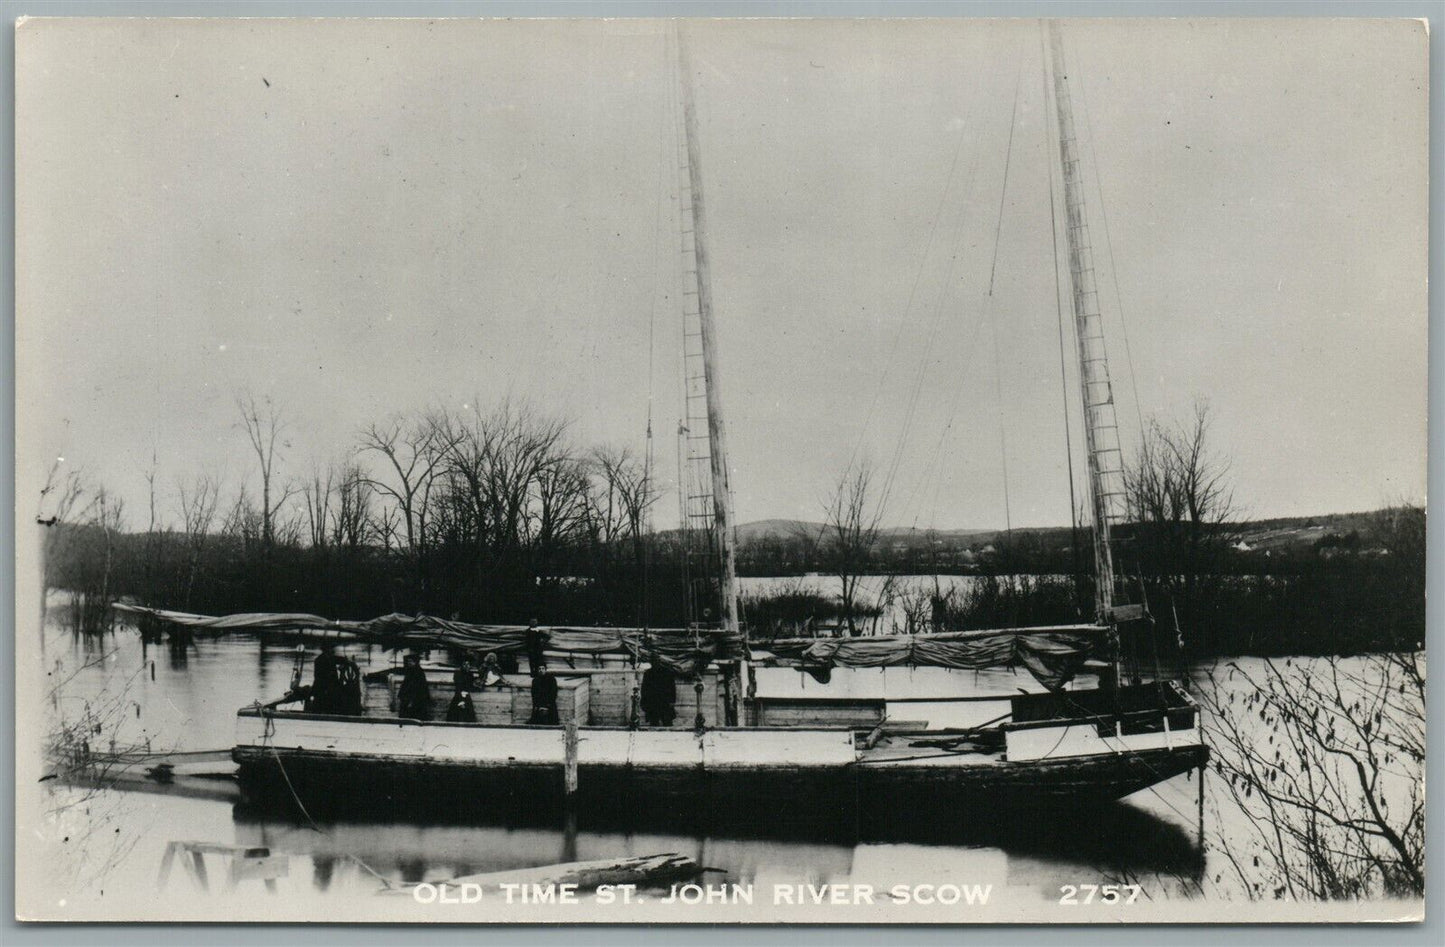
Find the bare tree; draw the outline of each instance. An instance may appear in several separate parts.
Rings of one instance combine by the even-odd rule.
[[[593,450],[588,464],[593,474],[589,502],[591,530],[598,540],[608,544],[625,537],[640,540],[645,532],[647,515],[658,496],[645,464],[625,447],[600,447]]]
[[[115,595],[116,545],[124,523],[124,500],[110,493],[103,487],[97,487],[82,517],[81,532],[86,547],[78,552],[79,574],[71,579],[74,596],[72,616],[77,630],[87,633],[98,633],[110,630],[112,623],[110,607]]]
[[[342,468],[335,487],[336,500],[331,512],[331,541],[335,546],[352,551],[359,549],[369,541],[372,529],[372,489],[370,481],[358,465],[349,463]]]
[[[334,482],[336,474],[334,465],[328,464],[324,471],[318,466],[314,466],[310,481],[302,485],[301,492],[306,519],[308,539],[311,547],[315,549],[323,549],[328,545],[331,516],[331,504],[335,487]]]
[[[238,540],[245,549],[260,543],[262,532],[262,518],[246,487],[243,483],[238,489],[235,499],[227,509],[221,524],[222,535]]]
[[[1138,563],[1120,562],[1124,571],[1134,567],[1151,573],[1180,600],[1186,615],[1192,616],[1200,595],[1201,580],[1215,573],[1223,552],[1234,537],[1239,513],[1230,483],[1230,462],[1211,448],[1211,414],[1206,402],[1198,401],[1188,422],[1171,426],[1152,419],[1135,458],[1125,471],[1126,498]]]
[[[818,540],[821,552],[830,572],[839,578],[841,587],[840,602],[844,622],[851,637],[861,634],[861,628],[855,620],[860,579],[868,570],[877,540],[883,506],[872,495],[873,468],[865,461],[847,469],[840,477],[831,496],[824,504],[825,522]]]
[[[186,573],[184,599],[184,607],[189,609],[211,529],[217,513],[220,497],[220,486],[213,477],[197,476],[189,484],[181,482],[176,486],[186,550]]]
[[[276,514],[296,490],[294,483],[277,483],[276,461],[278,456],[277,443],[285,426],[279,408],[267,397],[260,406],[252,395],[237,397],[237,407],[250,444],[257,457],[261,477],[260,538],[263,549],[270,549],[276,542]]]
[[[549,571],[560,548],[580,535],[589,523],[589,478],[586,464],[567,454],[559,454],[537,468],[533,480],[534,501],[525,520],[527,540],[533,554],[534,569],[544,573]]]
[[[447,470],[454,475],[453,484],[462,489],[473,516],[477,546],[503,559],[522,546],[527,537],[528,519],[534,512],[532,505],[537,498],[535,486],[541,473],[566,455],[565,445],[566,421],[544,415],[526,403],[505,402],[494,411],[484,414],[478,406],[470,417],[455,419],[447,439],[451,444]]]
[[[379,454],[383,460],[384,474],[366,479],[368,485],[395,503],[407,551],[416,557],[424,554],[428,537],[428,518],[431,511],[431,499],[440,469],[454,447],[459,436],[443,415],[435,414],[412,420],[396,417],[384,424],[372,424],[360,434],[361,451]]]
[[[85,493],[82,471],[73,468],[61,473],[62,460],[57,460],[49,468],[45,483],[41,490],[36,522],[44,529],[41,539],[41,569],[40,626],[43,646],[45,625],[48,618],[48,601],[50,591],[58,586],[56,574],[59,562],[65,557],[72,533],[66,528],[71,524]]]
[[[1265,659],[1260,669],[1249,670],[1232,661],[1217,668],[1206,687],[1205,731],[1230,797],[1253,830],[1246,842],[1224,841],[1224,853],[1253,897],[1352,898],[1424,894],[1424,851],[1425,670],[1423,651],[1349,657]]]

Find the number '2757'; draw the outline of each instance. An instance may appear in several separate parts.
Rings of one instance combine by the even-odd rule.
[[[1107,904],[1132,904],[1139,896],[1142,890],[1140,885],[1090,884],[1065,884],[1060,887],[1059,903],[1063,905],[1086,905],[1094,903]]]

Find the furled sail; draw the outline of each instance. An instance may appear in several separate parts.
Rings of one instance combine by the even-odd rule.
[[[767,647],[777,656],[796,659],[804,668],[911,666],[933,666],[972,670],[1025,666],[1042,685],[1056,691],[1074,677],[1104,639],[1107,630],[1090,624],[1012,629],[848,638],[803,638],[774,641]]]
[[[812,670],[835,667],[931,666],[973,670],[1024,666],[1046,687],[1056,690],[1072,679],[1103,639],[1105,629],[1091,625],[1065,625],[1029,628],[850,638],[802,638],[774,640],[765,647],[773,654]],[[519,625],[479,625],[424,615],[391,614],[365,621],[334,620],[306,613],[245,613],[214,617],[116,602],[114,609],[177,625],[216,632],[299,632],[372,641],[387,647],[448,647],[485,652],[523,652],[526,628]],[[743,634],[719,630],[612,628],[577,628],[547,627],[548,650],[587,655],[614,653],[661,664],[681,674],[692,674],[714,661],[752,658]]]
[[[483,652],[524,652],[526,627],[517,625],[479,625],[424,615],[391,614],[365,621],[334,620],[305,613],[245,613],[222,616],[203,615],[116,603],[115,610],[190,628],[224,632],[297,632],[372,641],[387,647],[448,647]],[[732,660],[747,657],[742,634],[715,630],[547,627],[548,649],[571,654],[618,653],[664,665],[678,673],[691,674],[715,660]]]

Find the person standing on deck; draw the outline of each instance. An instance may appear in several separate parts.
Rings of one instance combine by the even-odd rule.
[[[545,664],[544,652],[547,644],[547,633],[539,628],[537,618],[532,618],[525,634],[525,645],[531,673],[535,676],[539,673],[538,669]]]
[[[425,672],[421,669],[420,655],[413,653],[405,656],[403,663],[403,679],[398,691],[399,717],[423,721],[431,721],[431,700]]]
[[[556,725],[560,723],[557,705],[558,695],[558,683],[555,677],[549,673],[545,664],[536,664],[534,668],[531,691],[532,701],[532,713],[529,723],[533,724]]]
[[[304,708],[306,713],[331,714],[340,712],[343,700],[341,669],[345,661],[336,654],[334,642],[327,640],[322,643],[320,653],[313,663],[313,680]]]
[[[671,727],[674,721],[676,693],[675,676],[672,670],[654,661],[642,675],[639,702],[648,726]]]
[[[338,704],[335,713],[351,716],[360,716],[364,713],[361,688],[361,676],[359,667],[353,659],[345,656],[338,656],[337,676],[338,680]]]

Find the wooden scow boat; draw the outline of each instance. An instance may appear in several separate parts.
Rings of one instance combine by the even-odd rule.
[[[699,624],[686,630],[552,629],[562,700],[558,725],[531,725],[530,679],[516,674],[473,693],[477,723],[446,723],[401,719],[390,683],[379,680],[360,717],[282,710],[288,699],[239,711],[234,756],[246,785],[313,798],[352,795],[391,801],[452,786],[445,798],[483,806],[486,798],[537,801],[563,795],[609,799],[685,797],[724,805],[763,798],[773,805],[818,811],[822,800],[867,796],[932,812],[958,806],[1067,808],[1123,797],[1206,763],[1195,705],[1174,681],[1121,682],[1116,627],[1144,616],[1142,605],[1119,603],[1109,528],[1121,518],[1122,468],[1061,40],[1052,24],[1050,69],[1056,117],[1093,521],[1096,621],[1089,625],[944,634],[773,642],[767,656],[750,649],[739,628],[733,546],[734,528],[717,360],[697,138],[689,75],[681,50],[679,173],[687,335],[699,348],[690,351],[685,432],[693,432],[696,490],[684,489],[683,523],[705,538],[692,577]],[[517,650],[521,630],[389,615],[397,633],[477,651]],[[641,726],[637,697],[645,667],[663,664],[681,676],[679,710],[673,726]],[[964,677],[1025,667],[1038,685],[1025,694],[1007,686],[961,694]],[[1103,656],[1105,687],[1066,689],[1086,658]],[[449,692],[450,668],[433,668],[427,681],[439,697]],[[913,674],[934,678],[921,692],[905,686]]]

